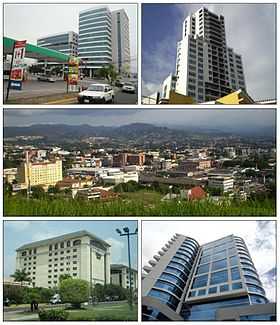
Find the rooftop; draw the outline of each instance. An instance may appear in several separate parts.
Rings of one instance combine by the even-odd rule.
[[[110,245],[105,241],[101,239],[93,234],[87,231],[83,230],[75,232],[74,232],[46,239],[26,244],[23,245],[19,247],[16,251],[33,248],[58,242],[58,241],[62,241],[76,238],[84,236],[88,236],[93,239],[99,242],[106,247],[110,247],[112,245]]]

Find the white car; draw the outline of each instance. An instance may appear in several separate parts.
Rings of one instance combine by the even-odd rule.
[[[83,91],[78,94],[78,101],[80,104],[87,103],[113,103],[114,101],[114,91],[110,85],[108,84],[91,84],[87,89]]]
[[[134,85],[132,84],[134,83],[127,82],[125,83],[124,84],[122,88],[123,93],[124,92],[135,93],[136,91],[136,89]]]

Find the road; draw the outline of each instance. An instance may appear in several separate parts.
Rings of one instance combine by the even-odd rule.
[[[30,80],[23,83],[23,87],[21,91],[10,90],[9,99],[13,101],[14,104],[17,99],[21,100],[20,104],[23,104],[22,100],[27,99],[34,98],[42,96],[48,96],[57,94],[57,95],[61,94],[62,95],[66,93],[66,82],[58,79],[55,83],[45,82],[40,82],[36,80]],[[119,87],[114,87],[115,95],[115,99],[114,104],[137,104],[138,94],[124,93]],[[86,87],[90,84],[94,82],[96,83],[100,82],[104,83],[104,81],[94,80],[82,80],[80,83],[82,87]],[[7,86],[7,81],[4,81],[4,99],[6,98]],[[71,102],[68,100],[67,104],[76,104],[77,102],[76,98]]]

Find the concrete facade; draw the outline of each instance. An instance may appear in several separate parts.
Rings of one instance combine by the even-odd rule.
[[[120,264],[111,264],[111,284],[119,285],[120,286],[126,289],[130,288],[129,287],[129,270],[128,266]],[[134,290],[138,288],[138,273],[135,269],[131,269],[131,285],[133,290]]]
[[[110,245],[87,231],[79,231],[77,232],[68,234],[24,245],[17,249],[16,265],[16,269],[25,270],[31,277],[33,286],[51,288],[58,286],[59,282],[59,276],[63,274],[68,274],[75,278],[86,280],[94,285],[97,283],[103,284],[110,283]]]
[[[176,73],[177,80],[176,85],[176,92],[180,94],[194,98],[198,103],[203,102],[212,101],[228,94],[233,90],[241,89],[246,90],[245,80],[241,55],[235,53],[233,49],[228,47],[226,41],[225,26],[224,17],[216,15],[205,8],[201,8],[184,20],[182,28],[182,40],[178,41],[177,48]]]

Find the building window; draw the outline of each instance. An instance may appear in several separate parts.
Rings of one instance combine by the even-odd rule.
[[[23,252],[22,252],[21,256],[26,256],[26,251],[25,251]]]
[[[220,292],[228,291],[229,289],[229,285],[224,285],[220,286]]]
[[[232,286],[232,290],[238,290],[243,288],[241,287],[243,287],[241,282],[236,282],[238,283],[233,283]]]
[[[231,271],[231,275],[232,281],[240,279],[240,273],[238,267],[234,267],[236,268],[232,268]]]
[[[54,249],[58,249],[58,244],[56,243],[54,247]]]
[[[208,289],[208,294],[212,294],[217,293],[217,287],[212,287]]]
[[[202,290],[198,290],[198,296],[202,296],[206,294],[206,289],[200,289]]]
[[[64,243],[62,243],[64,242],[60,243],[60,248],[64,248]]]
[[[70,247],[71,245],[70,241],[67,241],[67,247]]]
[[[199,266],[197,270],[197,274],[201,274],[210,272],[209,271],[209,268],[210,264],[205,264],[200,266]]]
[[[226,269],[225,271],[221,271],[213,273],[211,273],[211,277],[210,282],[211,286],[213,284],[217,284],[225,282],[229,281],[228,280],[228,272]]]
[[[222,269],[227,267],[227,259],[223,259],[212,263],[212,266],[211,270],[214,271],[219,270],[217,269]]]
[[[193,283],[192,288],[204,287],[207,286],[208,279],[208,275],[202,275],[204,276],[200,276],[196,277]]]
[[[73,241],[73,246],[76,246],[81,245],[81,240],[77,240]]]

